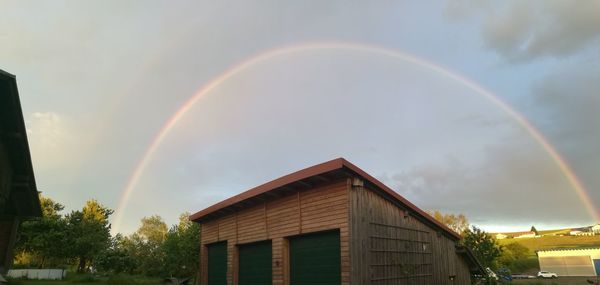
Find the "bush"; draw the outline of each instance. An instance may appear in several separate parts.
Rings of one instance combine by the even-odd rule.
[[[108,278],[107,283],[109,285],[133,285],[137,284],[136,280],[131,276],[127,275],[118,274],[114,275],[113,275]]]

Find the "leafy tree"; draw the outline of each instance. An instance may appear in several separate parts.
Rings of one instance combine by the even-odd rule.
[[[534,227],[536,226],[532,226],[530,230],[530,231],[535,233],[536,236],[539,235],[539,234],[536,228]]]
[[[199,266],[199,252],[200,248],[199,233],[199,225],[189,220],[189,213],[183,213],[180,216],[178,225],[172,227],[167,234],[164,242],[162,245],[162,249],[164,258],[164,262],[163,262],[166,275],[182,277],[183,276],[194,276]]]
[[[168,230],[168,228],[166,224],[161,217],[157,215],[142,218],[141,225],[136,232],[139,236],[143,238],[147,242],[156,245],[161,244],[164,240]]]
[[[23,222],[20,227],[20,235],[16,245],[16,249],[22,256],[26,255],[30,257],[30,261],[40,268],[44,268],[50,260],[50,265],[55,265],[62,262],[61,260],[67,256],[65,249],[66,227],[66,223],[60,213],[63,210],[64,206],[46,197],[40,196],[40,200],[42,209],[43,216],[39,219]]]
[[[121,234],[117,234],[114,238],[111,238],[110,245],[106,250],[101,252],[97,257],[95,263],[98,269],[105,272],[117,273],[127,273],[132,274],[134,270],[137,266],[137,262],[131,252],[129,252],[125,246],[123,246],[125,240]]]
[[[160,275],[164,273],[163,267],[166,265],[163,263],[164,257],[164,251],[160,250],[162,245],[165,240],[168,230],[167,225],[160,216],[156,215],[142,218],[140,226],[136,232],[125,239],[123,245],[127,251],[131,253],[133,257],[136,261],[138,266],[134,272],[149,275]]]
[[[527,265],[527,261],[530,252],[528,248],[517,242],[513,242],[502,247],[503,250],[501,255],[498,259],[499,264],[508,268],[514,271],[521,271],[528,268],[524,268],[524,265]]]
[[[88,200],[81,211],[72,211],[66,218],[68,235],[68,247],[69,257],[73,258],[78,260],[77,272],[84,272],[90,262],[104,250],[109,247],[110,237],[110,225],[108,220],[113,211],[100,204],[95,200]]]
[[[495,239],[490,235],[484,231],[472,225],[472,228],[465,231],[463,235],[462,242],[465,246],[469,248],[484,267],[489,267],[493,269],[497,268],[497,258],[501,256],[502,252],[501,246],[497,244]]]
[[[466,231],[469,227],[469,223],[467,217],[462,214],[454,215],[456,214],[444,214],[437,210],[428,213],[432,216],[438,221],[447,226],[454,231],[460,234]]]

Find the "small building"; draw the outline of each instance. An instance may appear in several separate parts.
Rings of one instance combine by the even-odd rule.
[[[593,236],[594,234],[593,232],[588,230],[584,230],[574,229],[569,232],[569,235],[574,236]]]
[[[583,249],[564,249],[542,250],[536,252],[539,260],[540,270],[553,272],[560,276],[595,276],[600,275],[600,248],[585,248]]]
[[[594,233],[595,234],[600,234],[600,224],[596,224],[596,225],[591,226],[590,231]]]
[[[531,231],[526,232],[516,233],[514,235],[514,238],[535,238],[536,236],[535,232]]]
[[[13,247],[16,240],[19,223],[24,219],[42,216],[41,207],[35,182],[25,126],[17,90],[15,76],[0,70],[0,284],[4,283],[3,278],[12,264],[13,256]]]
[[[385,185],[346,160],[339,158],[292,173],[237,195],[193,214],[190,219],[201,224],[201,284],[254,284],[403,284],[471,284],[472,273],[483,274],[484,270],[469,250],[459,245],[460,236],[445,226]]]

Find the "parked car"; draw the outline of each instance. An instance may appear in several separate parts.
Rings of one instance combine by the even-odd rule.
[[[557,278],[558,276],[557,274],[552,272],[546,271],[539,271],[537,275],[538,278]]]
[[[516,273],[518,274],[512,274],[512,278],[515,279],[534,279],[537,277],[532,275],[526,274],[520,274]]]

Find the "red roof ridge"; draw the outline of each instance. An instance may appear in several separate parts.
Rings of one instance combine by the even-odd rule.
[[[460,235],[449,228],[403,197],[395,191],[344,158],[340,157],[335,159],[312,166],[303,169],[283,176],[253,188],[215,204],[195,213],[190,216],[190,220],[195,221],[209,214],[242,201],[286,185],[297,181],[321,174],[340,169],[346,168],[382,190],[396,200],[406,206],[456,239],[460,239]]]

